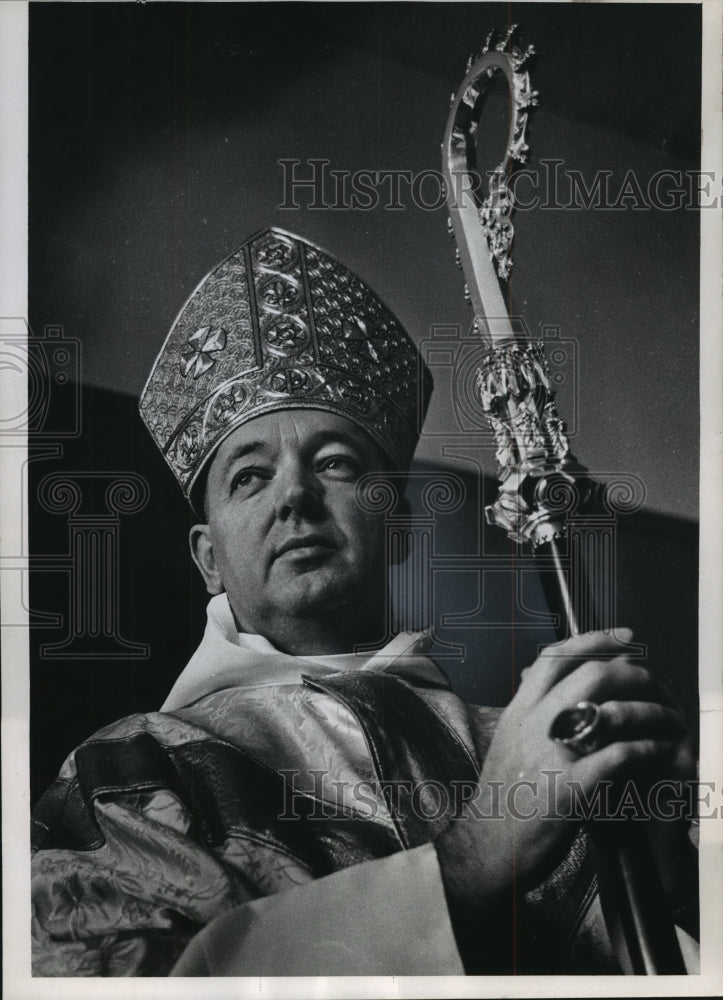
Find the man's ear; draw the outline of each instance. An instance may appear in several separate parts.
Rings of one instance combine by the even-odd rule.
[[[213,596],[223,593],[224,589],[216,562],[208,524],[196,524],[189,531],[189,541],[192,557],[204,580],[208,593]]]

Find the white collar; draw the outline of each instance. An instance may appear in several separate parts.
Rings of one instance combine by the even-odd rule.
[[[373,653],[358,654],[354,653],[303,657],[282,653],[262,636],[237,632],[226,594],[211,598],[207,610],[207,625],[202,642],[173,686],[161,709],[165,712],[178,710],[211,693],[228,688],[251,687],[300,683],[302,674],[319,677],[345,670],[387,671],[411,679],[448,687],[447,679],[426,654],[432,642],[430,632],[401,632],[381,649]]]

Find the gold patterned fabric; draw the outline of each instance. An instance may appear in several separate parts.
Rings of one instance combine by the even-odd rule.
[[[292,408],[316,408],[340,414],[363,428],[400,469],[410,464],[432,390],[432,379],[414,344],[392,313],[363,281],[327,253],[303,239],[273,227],[255,235],[212,270],[197,287],[177,317],[155,363],[140,400],[140,414],[188,498],[205,463],[222,439],[238,425],[269,411]]]
[[[452,819],[455,781],[468,788],[474,784],[501,710],[468,706],[455,696],[434,663],[424,664],[414,636],[400,637],[358,669],[333,670],[333,665],[241,646],[223,594],[209,608],[209,626],[196,662],[206,662],[205,678],[193,668],[188,683],[176,690],[174,711],[132,716],[107,726],[75,750],[33,815],[33,968],[35,976],[166,976],[200,929],[235,910],[251,935],[236,933],[232,974],[301,974],[315,955],[314,975],[345,970],[361,974],[442,973],[461,970],[433,854],[423,850]],[[591,903],[589,857],[577,841],[555,876],[497,923],[515,944],[518,969],[570,971],[571,937],[583,951],[583,971],[599,971],[600,947],[591,955],[580,935],[580,920]],[[350,936],[348,953],[334,957],[310,918],[307,901],[331,913],[355,913],[355,897],[346,895],[349,883],[338,874],[363,865],[367,941]],[[491,971],[503,964],[498,947],[486,943],[481,956]],[[425,889],[415,909],[408,910],[409,882]],[[436,789],[450,789],[448,807],[440,811]],[[284,955],[277,958],[266,943],[284,941]],[[493,935],[490,927],[481,928],[481,943]],[[192,954],[192,975],[201,975]],[[361,924],[346,920],[355,933]]]

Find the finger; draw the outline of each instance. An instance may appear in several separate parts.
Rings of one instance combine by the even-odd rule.
[[[641,740],[614,742],[584,757],[579,758],[571,767],[570,773],[586,790],[592,790],[599,781],[610,781],[638,775],[642,772],[667,766],[673,757],[676,744],[671,741],[645,739]]]
[[[609,700],[600,705],[602,716],[602,729],[601,738],[604,743],[645,739],[674,740],[679,739],[687,733],[687,727],[681,712],[656,702],[640,701],[623,701]]]
[[[574,757],[583,756],[614,742],[650,739],[667,741],[682,740],[688,732],[682,714],[676,709],[667,707],[655,702],[633,701],[608,701],[596,706],[596,714],[587,717],[569,709],[557,714],[549,725],[548,737],[561,744]]]
[[[636,700],[668,704],[668,698],[655,677],[644,667],[631,663],[623,656],[606,661],[589,660],[580,665],[546,694],[544,701],[544,711],[549,714],[551,720],[556,713],[581,701],[590,701],[600,704],[609,700],[620,701]]]
[[[522,671],[520,693],[524,692],[526,697],[532,700],[539,700],[553,687],[585,661],[605,656],[619,654],[621,645],[629,643],[632,638],[632,631],[627,628],[621,628],[612,633],[602,632],[593,632],[577,635],[561,642],[545,647],[533,665]]]

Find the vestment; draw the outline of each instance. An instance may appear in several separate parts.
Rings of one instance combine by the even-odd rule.
[[[225,595],[211,600],[205,638],[160,713],[132,716],[100,731],[73,753],[36,811],[34,822],[34,970],[36,975],[167,975],[192,936],[211,920],[241,906],[226,929],[237,944],[231,956],[197,949],[181,972],[224,974],[462,974],[431,839],[446,827],[456,795],[470,792],[500,711],[468,707],[452,693],[441,672],[423,652],[425,636],[405,633],[362,664],[354,656],[305,659],[283,655],[259,637],[238,637]],[[585,839],[578,837],[569,855],[542,887],[515,903],[516,971],[611,971]],[[450,790],[446,808],[440,808],[442,789]]]

